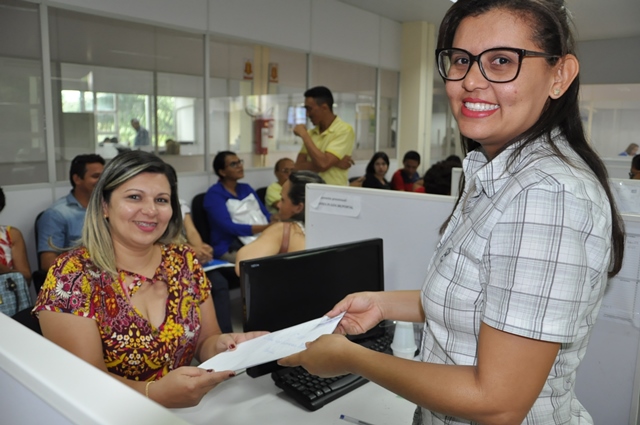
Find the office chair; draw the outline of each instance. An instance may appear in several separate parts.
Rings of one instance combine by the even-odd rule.
[[[46,278],[47,271],[42,269],[39,252],[36,253],[37,261],[38,265],[38,269],[32,272],[32,280],[36,294],[38,294]],[[38,228],[37,224],[44,211],[41,211],[37,216],[34,223],[35,230],[36,250],[37,251],[38,241]]]
[[[205,193],[200,193],[193,198],[191,206],[191,214],[192,220],[201,237],[204,242],[209,243],[210,233],[211,228],[209,224],[207,214],[203,207]],[[228,268],[223,268],[217,269],[228,282],[229,287],[239,287],[239,278],[235,274],[235,269],[230,267]]]
[[[258,197],[264,206],[265,204],[266,206],[266,200],[265,202],[266,196],[267,187],[261,187],[256,190]]]

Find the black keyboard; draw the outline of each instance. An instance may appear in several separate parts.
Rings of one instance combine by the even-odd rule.
[[[302,366],[287,368],[272,372],[271,376],[277,386],[297,402],[309,410],[313,411],[365,384],[369,380],[357,375],[350,374],[329,378],[322,378],[310,374]],[[379,337],[355,342],[365,347],[381,352],[389,352],[389,347],[392,341],[393,335],[386,334]]]

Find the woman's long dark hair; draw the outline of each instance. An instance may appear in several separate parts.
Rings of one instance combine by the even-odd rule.
[[[597,154],[590,146],[585,136],[579,111],[579,76],[576,77],[566,92],[557,99],[549,98],[546,106],[536,123],[516,139],[521,142],[509,159],[509,163],[513,163],[525,147],[538,138],[542,138],[549,145],[553,152],[565,162],[570,163],[554,143],[551,133],[554,129],[558,128],[571,147],[585,162],[593,172],[609,198],[612,218],[612,257],[613,263],[609,273],[609,277],[615,276],[621,269],[624,251],[624,225],[616,207],[608,181],[606,167]],[[478,16],[495,9],[501,9],[521,15],[530,25],[534,40],[542,51],[562,57],[568,54],[575,55],[576,51],[569,14],[561,0],[459,0],[449,9],[440,26],[437,47],[442,48],[452,47],[455,34],[462,20],[471,16]],[[461,135],[463,150],[467,153],[480,147],[478,142]],[[552,66],[557,63],[557,59],[551,58],[546,60]]]
[[[306,170],[302,170],[298,171],[293,171],[289,177],[290,187],[288,195],[293,205],[297,205],[304,204],[306,209],[306,190],[305,186],[310,183],[326,184],[325,182],[317,173]],[[299,213],[294,215],[287,221],[300,221],[304,223],[305,219],[305,211],[304,209]]]
[[[388,155],[385,152],[379,151],[374,154],[368,164],[365,171],[366,174],[375,175],[375,168],[374,166],[376,161],[380,158],[382,158],[389,167],[390,163]]]

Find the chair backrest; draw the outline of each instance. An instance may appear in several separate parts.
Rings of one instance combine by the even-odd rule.
[[[36,252],[37,263],[38,267],[36,271],[32,271],[32,280],[36,294],[38,294],[46,278],[47,271],[42,269],[40,258],[40,254],[37,252],[38,242],[38,228],[37,224],[44,211],[41,211],[37,216],[34,223],[35,232]],[[29,320],[29,318],[25,316],[27,318],[24,320]],[[34,330],[36,329],[30,326]]]
[[[210,228],[206,212],[203,206],[204,201],[205,193],[200,193],[195,196],[192,201],[191,210],[191,218],[203,241],[210,244],[209,237],[210,239]]]
[[[265,202],[266,196],[267,187],[261,187],[256,190],[258,197],[264,206],[265,204],[266,206],[266,200]]]
[[[42,269],[40,261],[40,256],[38,252],[37,253],[38,245],[38,221],[44,212],[44,210],[37,215],[35,220],[34,223],[34,230],[36,246],[37,262],[38,266],[38,270]]]

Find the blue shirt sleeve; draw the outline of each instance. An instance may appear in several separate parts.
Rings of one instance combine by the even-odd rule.
[[[234,236],[251,236],[252,234],[251,225],[234,223],[231,218],[226,205],[227,198],[223,197],[214,187],[205,194],[204,207],[206,211],[211,228],[213,234],[217,229]]]
[[[67,222],[59,212],[53,209],[46,209],[37,222],[38,237],[37,246],[37,252],[57,252],[56,248],[67,248],[66,244]]]

